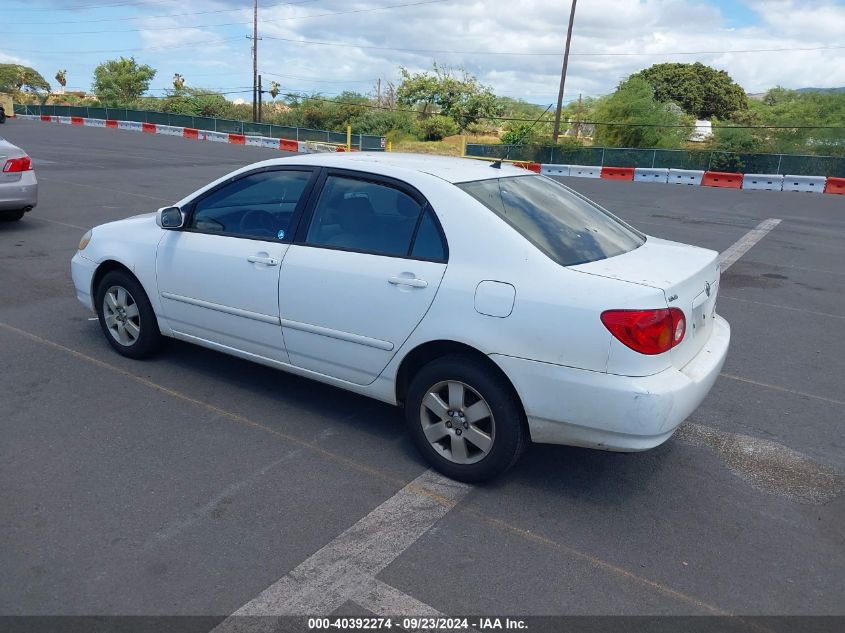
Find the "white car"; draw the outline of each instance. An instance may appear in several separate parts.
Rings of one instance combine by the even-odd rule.
[[[239,169],[158,212],[101,225],[86,233],[71,264],[78,300],[97,313],[106,340],[122,355],[138,359],[153,353],[163,337],[174,337],[403,406],[409,430],[421,453],[443,474],[465,481],[485,480],[511,467],[529,440],[621,451],[640,451],[664,443],[710,391],[724,362],[731,334],[727,322],[714,313],[720,273],[716,252],[643,235],[592,202],[554,180],[515,167],[470,160],[415,155],[358,153],[298,156],[268,160]]]

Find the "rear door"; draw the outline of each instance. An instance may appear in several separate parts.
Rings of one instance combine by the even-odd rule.
[[[283,263],[279,287],[279,301],[283,333],[291,364],[357,384],[370,384],[379,375],[424,316],[433,300],[445,271],[448,254],[445,237],[433,211],[419,192],[398,181],[337,170],[326,170],[318,184],[319,194],[315,196]]]

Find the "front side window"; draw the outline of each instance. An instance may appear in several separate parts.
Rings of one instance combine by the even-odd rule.
[[[307,245],[330,247],[359,251],[380,255],[407,256],[410,252],[411,244],[421,213],[421,205],[413,198],[402,191],[387,185],[339,176],[328,176],[315,209],[306,238]]]
[[[197,231],[271,240],[284,239],[290,232],[293,215],[311,177],[311,172],[305,171],[282,170],[261,172],[248,175],[224,186],[203,198],[196,204],[189,227]]]
[[[604,259],[631,251],[644,243],[644,238],[611,215],[553,180],[535,176],[518,176],[461,183],[457,186],[498,215],[549,257],[561,265],[570,266]]]

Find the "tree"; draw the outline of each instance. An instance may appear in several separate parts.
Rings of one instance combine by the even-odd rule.
[[[469,126],[482,120],[501,116],[503,106],[490,88],[479,83],[476,77],[461,69],[458,77],[452,70],[443,68],[434,64],[432,72],[427,72],[412,74],[405,68],[400,68],[401,82],[397,90],[397,100],[399,104],[419,108],[422,115],[427,116],[436,108],[439,114],[451,118],[462,132]]]
[[[67,71],[63,69],[58,71],[55,76],[56,80],[63,89],[66,87],[66,75]]]
[[[107,105],[128,105],[142,95],[149,87],[150,83],[156,74],[156,70],[147,65],[139,65],[133,57],[128,59],[121,57],[116,60],[109,60],[95,67],[93,89],[99,100]]]
[[[51,90],[50,84],[36,71],[33,68],[17,64],[0,64],[0,92],[16,93],[25,92],[33,93],[41,91],[48,92]]]
[[[271,81],[271,86],[269,92],[274,101],[279,94],[281,87],[277,81]]]
[[[594,144],[615,147],[652,148],[667,148],[680,147],[689,136],[692,130],[692,121],[687,117],[655,99],[651,85],[645,80],[635,75],[621,83],[613,94],[596,101],[592,116],[597,120]],[[606,122],[613,125],[601,125]]]
[[[748,99],[742,87],[735,83],[726,71],[717,70],[697,62],[693,64],[677,63],[666,63],[654,65],[633,75],[646,81],[653,87],[655,99],[662,102],[674,102],[681,106],[685,112],[699,119],[708,119],[714,116],[724,119],[729,118],[733,113],[748,109]]]

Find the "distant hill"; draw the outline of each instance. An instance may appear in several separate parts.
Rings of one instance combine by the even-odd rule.
[[[815,92],[820,93],[845,93],[845,87],[829,88],[822,88],[806,87],[804,88],[796,89],[795,92],[806,93],[811,93]],[[762,92],[758,93],[747,93],[747,98],[758,101],[762,101],[766,94],[766,92]]]

